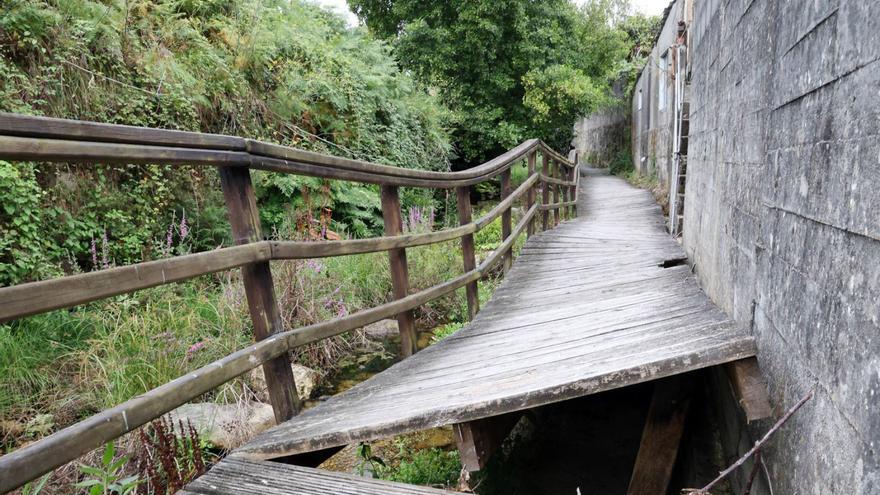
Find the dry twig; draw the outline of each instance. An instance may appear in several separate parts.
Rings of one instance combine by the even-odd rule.
[[[750,457],[759,452],[761,447],[770,437],[773,434],[781,428],[795,412],[814,396],[815,388],[808,393],[785,413],[767,432],[761,439],[756,442],[752,449],[745,454],[729,467],[720,473],[719,476],[701,489],[683,489],[681,493],[689,495],[711,495],[709,490],[729,475],[745,462]],[[760,458],[756,456],[756,464],[760,462]]]

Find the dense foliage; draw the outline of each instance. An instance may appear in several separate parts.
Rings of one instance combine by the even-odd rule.
[[[618,62],[626,58],[632,44],[625,31],[616,27],[629,5],[622,0],[594,0],[579,8],[569,0],[515,0],[503,2],[488,0],[455,0],[444,2],[424,2],[416,0],[349,0],[351,7],[373,32],[391,42],[402,65],[413,72],[417,80],[436,91],[454,113],[453,137],[457,150],[466,163],[484,160],[531,137],[541,137],[558,149],[567,150],[573,121],[610,102],[610,81],[616,77]]]
[[[67,0],[61,1],[5,0],[0,11],[0,111],[240,135],[394,165],[437,170],[448,169],[445,111],[398,69],[388,49],[361,29],[347,30],[342,20],[308,3],[283,0]],[[211,248],[226,241],[228,228],[214,170],[179,167],[79,166],[0,163],[4,208],[0,215],[3,241],[0,245],[0,285],[44,277],[64,266],[68,271],[130,262],[183,250]],[[381,225],[376,196],[369,186],[271,174],[257,174],[258,191],[267,232],[290,219],[295,208],[305,215],[303,206],[332,209],[333,229],[359,236],[377,232]],[[409,190],[404,199],[409,204],[430,203],[431,197]]]

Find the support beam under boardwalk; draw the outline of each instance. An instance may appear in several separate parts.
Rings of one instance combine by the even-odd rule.
[[[195,480],[178,493],[182,495],[291,495],[445,495],[452,495],[456,492],[366,478],[348,474],[265,461],[259,462],[226,458],[204,475]]]
[[[485,468],[490,458],[500,447],[502,443],[522,416],[521,412],[516,412],[453,425],[456,444],[460,453],[462,468],[470,472],[479,471]]]
[[[667,493],[668,487],[677,456],[682,435],[690,406],[692,387],[691,377],[681,375],[656,382],[637,457],[627,493],[629,495],[654,495]]]

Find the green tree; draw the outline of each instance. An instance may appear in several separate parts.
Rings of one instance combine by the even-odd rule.
[[[400,63],[414,74],[416,79],[438,93],[445,104],[454,111],[453,141],[465,162],[481,161],[530,137],[539,136],[559,149],[567,146],[574,119],[607,103],[608,79],[617,61],[625,57],[628,50],[626,35],[613,27],[613,23],[627,4],[619,0],[595,0],[580,9],[569,0],[514,0],[503,2],[488,0],[454,0],[428,3],[415,0],[349,0],[351,7],[374,33],[392,43]]]

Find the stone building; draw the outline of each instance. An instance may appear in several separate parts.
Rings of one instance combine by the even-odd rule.
[[[723,309],[754,332],[759,345],[759,360],[777,417],[812,388],[816,395],[774,438],[764,456],[767,468],[761,488],[765,493],[880,494],[880,2],[862,0],[676,0],[668,7],[662,30],[632,95],[632,150],[635,170],[656,176],[671,194],[670,228],[678,234],[706,293]],[[743,421],[728,421],[723,436],[729,460],[750,446],[766,428],[746,427]]]

